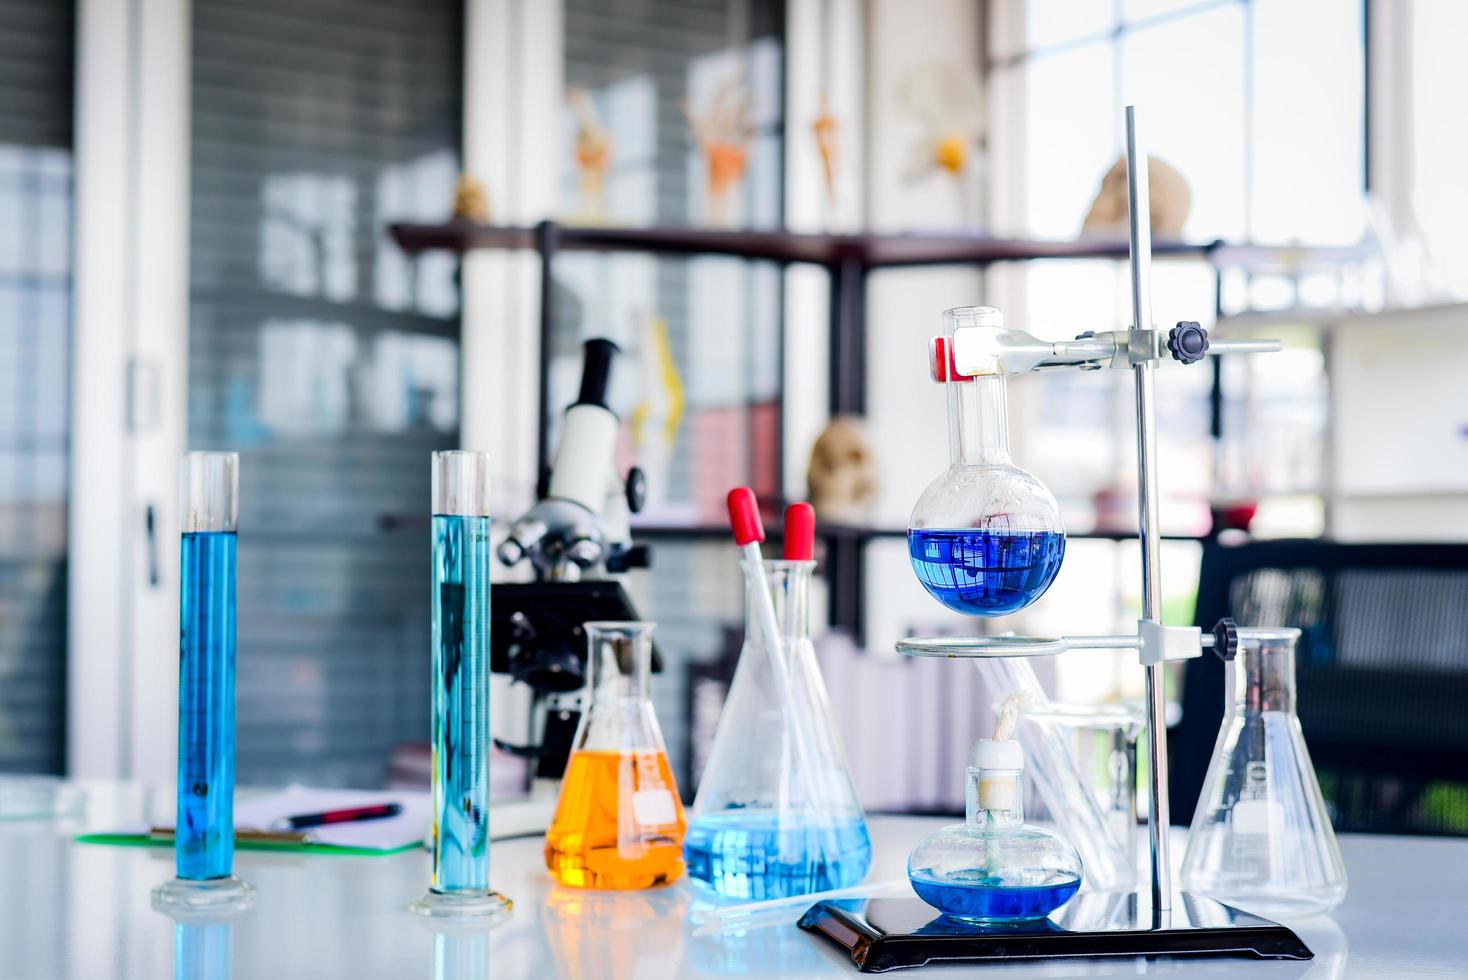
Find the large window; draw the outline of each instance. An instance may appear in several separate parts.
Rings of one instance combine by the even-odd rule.
[[[64,761],[66,628],[71,258],[73,14],[71,4],[62,0],[0,0],[0,771],[60,772]]]
[[[1468,60],[1464,59],[1463,42],[1468,35],[1468,5],[1453,0],[1416,0],[1411,9],[1413,55],[1409,81],[1413,108],[1412,132],[1412,205],[1434,267],[1432,273],[1456,298],[1468,297],[1468,237],[1463,232],[1468,223],[1468,188],[1462,176],[1468,171],[1468,125],[1464,125],[1461,95],[1468,83]]]
[[[998,90],[1022,93],[1021,133],[996,133],[998,140],[1022,139],[1026,181],[1022,214],[1007,216],[1031,234],[1067,238],[1077,233],[1102,175],[1122,152],[1121,106],[1136,103],[1147,107],[1149,152],[1177,168],[1192,188],[1192,206],[1184,231],[1187,238],[1321,244],[1355,242],[1362,231],[1365,146],[1362,4],[1357,0],[1124,0],[1062,6],[1042,0],[1001,0],[1007,30],[994,37],[988,74]],[[1084,7],[1091,16],[1072,15]]]
[[[1355,243],[1365,228],[1364,42],[1359,0],[1202,0],[1198,2],[1104,2],[1059,9],[1052,3],[1011,1],[997,6],[989,62],[990,89],[1011,102],[995,118],[1014,121],[993,135],[996,152],[1009,157],[1023,176],[1021,193],[1000,196],[999,219],[1030,235],[1067,238],[1077,235],[1106,170],[1123,155],[1123,105],[1143,105],[1149,153],[1180,171],[1192,195],[1184,239],[1318,244]],[[1278,492],[1318,484],[1319,454],[1298,454],[1300,440],[1319,439],[1322,421],[1308,410],[1284,432],[1218,448],[1209,437],[1209,371],[1207,367],[1164,372],[1159,381],[1165,529],[1178,534],[1207,531],[1209,504],[1230,493]],[[1028,458],[1047,475],[1072,527],[1106,527],[1117,490],[1130,487],[1135,453],[1127,378],[1046,378],[1044,398],[1024,416],[1036,435]],[[1114,329],[1130,323],[1129,288],[1125,263],[1030,263],[1007,274],[1027,324],[1058,339],[1084,329]],[[1154,265],[1153,306],[1158,323],[1194,318],[1210,326],[1217,300],[1213,271],[1197,260],[1159,261]],[[1323,398],[1319,347],[1291,354],[1288,375],[1301,381],[1286,393],[1293,405]],[[1272,277],[1243,275],[1224,281],[1226,307],[1278,303]],[[1226,395],[1248,396],[1247,374],[1228,368]],[[1255,412],[1228,401],[1224,420],[1246,423]],[[1244,450],[1269,473],[1245,472]],[[1121,520],[1130,523],[1133,507],[1122,500]],[[1306,515],[1295,531],[1309,531],[1316,518]]]
[[[341,4],[326,0],[195,0],[193,5],[192,188],[188,440],[191,448],[236,448],[241,454],[239,582],[238,771],[241,783],[380,784],[395,746],[427,741],[428,547],[423,516],[429,502],[429,452],[459,443],[459,322],[455,264],[445,255],[410,263],[385,236],[388,221],[442,219],[453,199],[460,144],[463,27],[461,0],[355,4],[345,20]]]

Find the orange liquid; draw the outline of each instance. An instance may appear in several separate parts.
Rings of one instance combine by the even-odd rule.
[[[570,757],[556,812],[546,837],[545,853],[548,871],[561,884],[574,887],[627,890],[644,888],[674,881],[683,875],[682,843],[686,827],[683,809],[666,755],[660,752],[578,751]]]

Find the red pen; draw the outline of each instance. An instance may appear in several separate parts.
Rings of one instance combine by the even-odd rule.
[[[388,803],[351,808],[347,808],[281,818],[272,823],[272,829],[287,830],[301,830],[325,825],[379,819],[395,816],[401,813],[402,807],[397,803]]]

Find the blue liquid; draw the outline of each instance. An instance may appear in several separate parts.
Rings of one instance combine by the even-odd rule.
[[[866,874],[871,864],[872,849],[865,821],[858,819],[834,825],[788,825],[782,832],[775,814],[767,810],[727,810],[699,817],[690,823],[684,841],[684,857],[689,876],[724,897],[759,900],[778,898],[856,885]],[[834,860],[829,858],[826,842],[834,836]],[[782,860],[782,852],[795,858]]]
[[[432,519],[432,790],[434,807],[432,891],[444,892],[489,890],[488,805],[490,622],[490,518],[434,515]]]
[[[233,805],[234,779],[235,693],[236,535],[231,532],[190,532],[181,536],[181,615],[177,803],[175,847],[177,877],[200,881],[230,876],[234,845]]]
[[[910,559],[916,573],[926,590],[951,610],[974,616],[997,616],[1016,612],[1039,598],[1051,585],[1060,567],[1065,549],[1065,534],[1051,531],[1010,531],[910,529],[908,534]]]
[[[228,979],[231,973],[233,923],[227,922],[194,923],[179,922],[175,926],[175,945],[174,974],[175,980],[214,980],[220,978]]]
[[[1006,886],[999,877],[987,877],[964,880],[937,874],[929,868],[910,872],[910,881],[918,896],[929,905],[949,915],[968,920],[985,921],[1016,921],[1043,918],[1068,901],[1079,889],[1080,877],[1072,874],[1057,874],[1041,885]]]

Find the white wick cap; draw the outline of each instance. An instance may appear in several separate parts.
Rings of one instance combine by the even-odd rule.
[[[1022,770],[1024,766],[1024,755],[1020,744],[1014,740],[979,739],[974,743],[971,754],[971,764],[973,768],[995,770]]]

